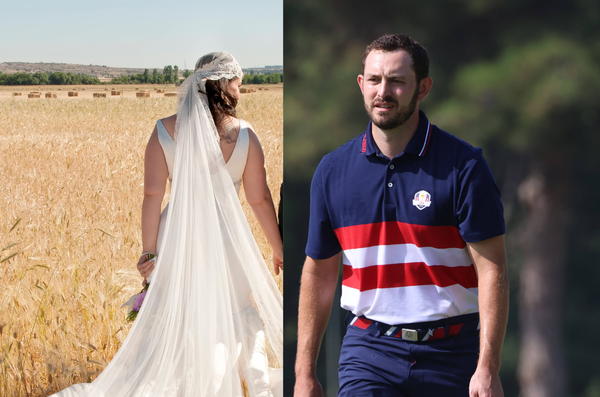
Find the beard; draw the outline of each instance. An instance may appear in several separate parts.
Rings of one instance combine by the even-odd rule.
[[[398,102],[391,96],[387,96],[383,98],[377,97],[369,104],[365,102],[365,108],[370,118],[375,125],[382,130],[390,130],[400,126],[406,122],[411,117],[415,110],[419,91],[419,86],[417,86],[409,104],[401,108],[397,108],[396,112],[392,114],[379,114],[375,113],[374,106],[374,102],[387,102],[398,106]]]

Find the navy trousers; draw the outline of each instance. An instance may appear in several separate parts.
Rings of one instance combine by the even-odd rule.
[[[470,379],[476,369],[479,353],[479,330],[446,338],[433,340],[426,342],[413,342],[363,329],[350,325],[344,338],[340,356],[338,397],[389,397],[468,397]]]

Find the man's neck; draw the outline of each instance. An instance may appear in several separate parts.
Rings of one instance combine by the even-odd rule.
[[[391,159],[402,153],[414,135],[419,125],[419,110],[417,108],[411,117],[404,123],[402,125],[390,130],[382,130],[374,124],[372,124],[372,133],[374,141],[382,154]]]

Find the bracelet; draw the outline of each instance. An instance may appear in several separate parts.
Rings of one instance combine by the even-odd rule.
[[[146,256],[146,261],[148,261],[156,257],[156,255],[154,253],[150,252],[143,252],[141,256],[140,255],[140,259],[144,256]]]

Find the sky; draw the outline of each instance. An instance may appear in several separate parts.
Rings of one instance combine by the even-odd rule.
[[[111,67],[162,68],[166,65],[176,65],[181,69],[193,69],[196,61],[204,54],[215,51],[225,51],[233,54],[243,68],[262,67],[269,65],[283,65],[283,0],[194,0],[98,0],[94,1],[76,0],[22,0],[2,3],[2,22],[0,26],[0,62],[37,62],[105,65]]]

